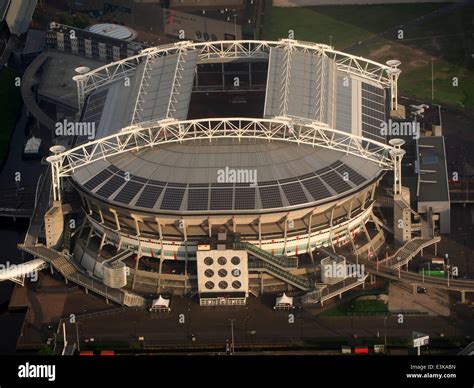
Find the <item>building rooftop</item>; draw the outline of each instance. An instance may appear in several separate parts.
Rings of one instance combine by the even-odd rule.
[[[76,171],[73,176],[78,183],[94,195],[123,206],[157,210],[188,212],[213,211],[242,211],[302,207],[315,203],[322,203],[348,194],[366,185],[381,173],[381,169],[377,164],[358,157],[327,149],[279,141],[248,140],[244,139],[239,143],[230,139],[219,139],[212,142],[200,141],[158,146],[138,152],[122,154],[86,166]],[[125,175],[131,177],[127,182]]]
[[[429,137],[421,137],[418,141],[417,145],[419,177],[418,178],[418,202],[424,202],[449,201],[449,195],[445,148],[444,137],[440,136],[431,136]]]

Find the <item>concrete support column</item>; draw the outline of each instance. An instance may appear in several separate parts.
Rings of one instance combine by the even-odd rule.
[[[137,237],[138,237],[142,234],[141,233],[139,226],[139,218],[134,215],[132,215],[132,217],[134,221],[136,232]]]
[[[105,232],[102,236],[99,248],[99,255],[102,249],[105,244],[106,235]]]
[[[185,271],[184,290],[185,294],[187,290],[187,284],[188,266],[188,257],[189,259],[188,250],[188,243],[187,230],[187,226],[184,219],[182,219],[183,231],[184,236],[185,252]]]
[[[334,253],[335,251],[335,247],[334,247],[332,235],[333,235],[333,228],[334,210],[334,206],[331,211],[330,222],[330,229],[329,238],[331,246],[333,250]]]
[[[261,218],[259,215],[258,220],[258,232],[259,246],[260,250],[262,247],[262,241],[261,224]]]
[[[364,194],[361,207],[363,211],[364,210],[366,209],[367,191],[366,190],[364,193]]]
[[[353,203],[354,199],[353,198],[350,202],[349,207],[349,211],[348,209],[347,216],[349,220],[351,217],[353,207]]]
[[[160,243],[160,263],[159,268],[158,287],[157,292],[158,292],[161,286],[161,285],[162,266],[165,259],[164,256],[163,234],[160,220],[157,217],[155,220],[157,224],[159,233]]]
[[[103,214],[101,210],[102,209],[99,209],[100,223],[100,224],[104,224],[104,219]]]
[[[284,255],[286,255],[287,242],[287,238],[288,220],[288,215],[286,215],[284,219]]]
[[[116,230],[119,231],[121,230],[121,228],[119,220],[118,215],[115,209],[110,208],[109,211],[111,211],[111,213],[113,213],[116,225]]]
[[[466,303],[466,299],[465,295],[466,291],[462,290],[464,291],[461,291],[461,303]]]
[[[371,201],[373,201],[375,197],[376,185],[374,185],[376,184],[372,185],[371,197]]]
[[[93,229],[91,226],[91,228],[88,235],[84,249],[79,262],[82,266],[82,261],[86,252],[88,246],[93,233]]]
[[[135,269],[132,284],[132,290],[134,290],[135,289],[137,273],[140,259],[141,257],[141,253],[140,244],[139,246],[139,250],[137,256],[135,265]]]
[[[313,213],[311,212],[309,215],[308,222],[308,226],[307,231],[308,235],[307,248],[307,252],[309,253],[310,257],[314,265],[313,251],[312,253],[311,244],[311,233],[312,233],[311,229],[312,221],[312,217]]]

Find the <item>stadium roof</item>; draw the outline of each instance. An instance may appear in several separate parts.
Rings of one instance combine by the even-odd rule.
[[[264,117],[289,116],[298,117],[325,122],[328,108],[328,89],[329,79],[334,77],[335,68],[334,62],[327,58],[308,52],[301,52],[278,47],[270,49],[269,65]]]
[[[443,136],[431,136],[429,137],[421,137],[418,141],[417,147],[418,149],[418,167],[419,171],[418,182],[418,198],[419,202],[430,202],[449,201],[449,194],[444,138]]]
[[[315,202],[325,202],[339,196],[344,196],[368,183],[381,173],[381,169],[377,164],[352,155],[346,155],[337,151],[284,142],[271,142],[260,140],[243,140],[239,143],[228,139],[220,139],[212,142],[204,141],[192,143],[170,144],[134,153],[121,154],[89,165],[76,171],[73,175],[75,180],[87,190],[105,200],[110,200],[120,205],[153,210],[190,212],[209,211],[238,211],[261,210],[292,207],[303,207]],[[239,181],[239,177],[247,178],[245,182]],[[123,179],[128,172],[130,180]]]

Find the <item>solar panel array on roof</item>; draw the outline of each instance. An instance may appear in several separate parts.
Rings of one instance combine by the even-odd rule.
[[[238,187],[235,189],[234,208],[236,210],[240,210],[255,209],[255,199],[256,191],[255,187],[239,188]]]
[[[381,135],[381,124],[386,122],[386,93],[384,89],[366,83],[362,83],[362,135],[370,139],[386,143],[386,136]]]
[[[365,178],[353,169],[345,164],[344,162],[342,165],[337,168],[337,170],[340,174],[344,175],[346,173],[349,180],[350,181],[356,185],[359,185],[365,182],[366,180]]]
[[[232,209],[233,203],[233,188],[211,188],[210,209],[213,210],[225,210]]]
[[[330,169],[336,169],[342,165],[345,164],[339,160],[338,160],[334,162],[330,165],[329,166]]]
[[[108,166],[108,169],[114,173],[116,173],[122,170],[119,169],[119,168],[112,164]]]
[[[115,175],[111,178],[103,185],[101,187],[96,193],[98,195],[108,198],[120,187],[126,182],[123,176]]]
[[[336,79],[336,115],[335,128],[348,133],[352,133],[352,84],[350,75],[340,71],[339,70]]]
[[[308,202],[308,200],[299,182],[294,182],[296,183],[293,183],[282,185],[282,188],[289,203],[292,206]]]
[[[260,187],[267,186],[277,185],[278,183],[278,181],[265,181],[261,182],[258,182],[258,186]]]
[[[141,183],[147,183],[148,181],[149,180],[142,177],[134,175],[132,175],[131,174],[130,179],[133,181]]]
[[[322,200],[322,199],[330,197],[331,195],[330,193],[324,184],[318,177],[314,177],[314,178],[304,180],[302,182],[305,187],[308,191],[313,197],[315,201]]]
[[[188,190],[188,203],[187,210],[193,211],[204,210],[208,210],[209,204],[209,188],[195,188]]]
[[[159,186],[146,185],[135,204],[136,206],[146,208],[153,208],[155,205],[160,195],[163,190],[163,187]]]
[[[94,189],[109,178],[112,174],[112,172],[107,169],[105,169],[97,174],[83,185],[87,190],[91,191]]]
[[[188,184],[149,180],[132,174],[128,181],[124,172],[114,165],[111,165],[83,184],[85,188],[91,191],[105,182],[95,193],[109,199],[123,184],[123,186],[113,200],[125,204],[130,204],[144,186],[143,190],[136,202],[135,206],[153,209],[163,189],[167,186],[160,209],[167,210],[179,210],[187,187],[188,189],[187,202],[185,206],[188,211],[223,210],[246,210],[255,209],[256,203],[256,187],[252,187],[247,183],[241,185],[229,183],[198,183]],[[367,179],[338,159],[330,165],[320,169],[313,173],[306,174],[296,178],[290,178],[277,181],[265,181],[258,184],[261,199],[263,208],[271,208],[282,207],[283,203],[279,187],[281,187],[290,207],[309,202],[322,200],[332,195],[323,181],[339,195],[351,189],[350,181],[355,185],[363,184]],[[312,198],[307,196],[301,184],[302,183]]]
[[[301,180],[302,180],[316,176],[315,175],[315,173],[307,173],[309,174],[302,175],[297,178]]]
[[[97,125],[100,120],[101,115],[103,110],[107,95],[109,90],[106,89],[101,91],[96,92],[90,95],[87,101],[83,116],[82,121],[93,122]]]
[[[293,182],[297,181],[297,178],[295,177],[290,177],[292,178],[282,179],[278,180],[278,183],[283,184],[291,182]]]
[[[95,128],[97,129],[103,112],[107,96],[109,89],[105,89],[97,92],[94,92],[87,98],[81,119],[81,122],[94,124]],[[87,135],[81,135],[76,137],[75,141],[75,145],[83,144],[91,140]]]
[[[182,188],[167,187],[161,205],[161,209],[166,210],[178,210],[180,209],[184,194],[186,190]]]
[[[115,196],[114,201],[121,202],[119,203],[129,204],[132,199],[133,199],[143,186],[143,185],[144,184],[133,181],[128,181],[123,187],[119,193]]]
[[[261,198],[263,208],[273,208],[282,207],[282,201],[279,188],[278,186],[267,186],[263,187],[259,187],[260,198]]]
[[[352,187],[338,174],[334,171],[325,174],[321,177],[329,186],[335,190],[337,194],[340,194],[351,189]]]
[[[181,188],[186,188],[187,186],[187,184],[185,183],[172,182],[168,182],[168,187]]]
[[[148,185],[161,186],[163,187],[166,186],[167,183],[162,181],[154,180],[151,179],[147,181]]]
[[[330,167],[326,166],[326,167],[320,169],[315,172],[315,174],[319,176],[324,174],[332,170]]]

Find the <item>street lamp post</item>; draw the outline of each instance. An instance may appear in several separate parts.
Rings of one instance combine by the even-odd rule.
[[[449,289],[450,286],[450,272],[449,257],[447,252],[445,255],[445,257],[447,261],[447,283]]]
[[[80,352],[80,348],[79,333],[78,326],[79,322],[77,321],[75,322],[76,330],[76,336],[77,348],[78,352]]]

